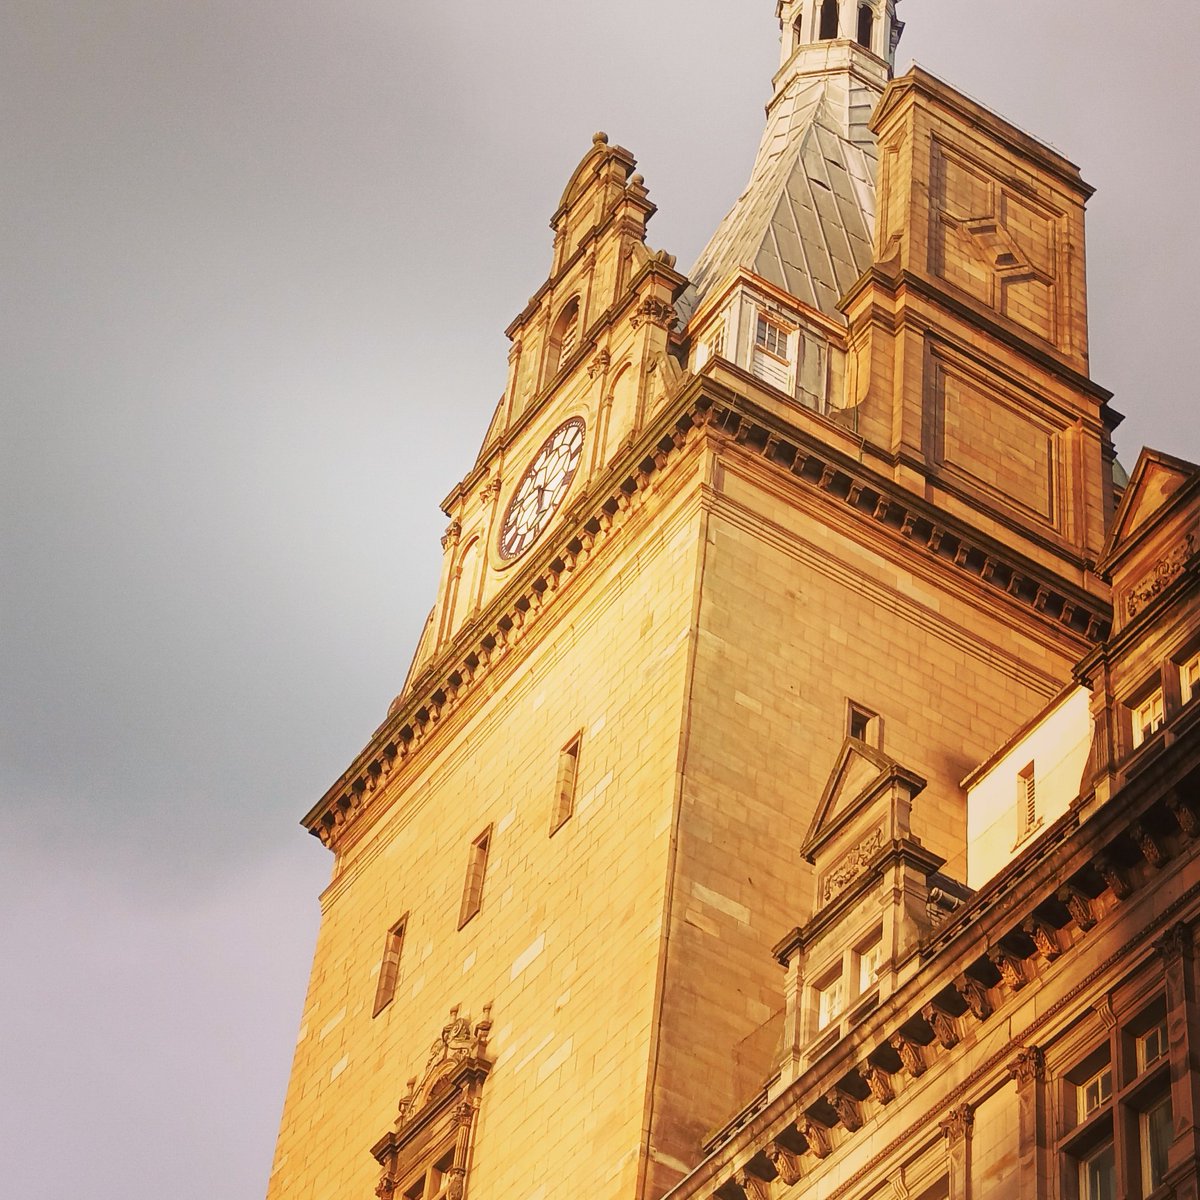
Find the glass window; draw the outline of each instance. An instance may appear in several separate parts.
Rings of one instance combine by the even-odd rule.
[[[1141,1036],[1136,1040],[1137,1066],[1139,1073],[1144,1071],[1165,1056],[1168,1048],[1166,1022],[1164,1020]]]
[[[1105,1067],[1079,1087],[1081,1114],[1086,1117],[1106,1103],[1112,1096],[1112,1071],[1110,1065]]]
[[[878,938],[858,952],[858,990],[860,994],[864,993],[872,989],[878,980],[883,960],[883,945],[882,938]]]
[[[1035,829],[1038,822],[1035,764],[1032,760],[1019,772],[1017,782],[1017,808],[1018,840],[1025,838]]]
[[[780,358],[786,359],[788,335],[786,330],[780,325],[760,313],[757,320],[755,341],[757,345],[765,349]]]
[[[1162,1183],[1168,1164],[1168,1148],[1173,1138],[1171,1098],[1166,1097],[1139,1116],[1139,1134],[1143,1195],[1147,1195]]]
[[[1164,710],[1163,693],[1161,688],[1155,691],[1134,709],[1133,722],[1133,746],[1138,747],[1162,727],[1164,723]]]
[[[1116,1200],[1115,1175],[1115,1157],[1112,1143],[1108,1143],[1092,1153],[1080,1163],[1080,1179],[1079,1190],[1080,1200]]]
[[[817,988],[818,1013],[817,1018],[818,1030],[823,1029],[840,1016],[845,1007],[845,990],[844,981],[840,973]]]
[[[1200,697],[1200,651],[1198,651],[1180,665],[1181,691],[1182,703],[1186,704]]]

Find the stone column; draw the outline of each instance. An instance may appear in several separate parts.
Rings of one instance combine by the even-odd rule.
[[[1049,1111],[1043,1052],[1036,1046],[1021,1049],[1008,1066],[1009,1073],[1017,1084],[1019,1124],[1017,1187],[1018,1200],[1042,1200],[1050,1195],[1053,1157],[1050,1144]]]
[[[1186,923],[1180,922],[1171,927],[1154,945],[1164,964],[1173,1120],[1175,1136],[1169,1151],[1169,1167],[1165,1180],[1174,1187],[1175,1200],[1197,1200],[1200,1195],[1200,1002],[1200,990],[1193,933]]]
[[[970,1149],[974,1118],[974,1107],[968,1103],[954,1109],[938,1124],[946,1140],[949,1190],[947,1200],[971,1200],[970,1174],[971,1162]]]

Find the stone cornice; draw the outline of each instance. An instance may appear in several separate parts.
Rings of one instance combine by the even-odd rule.
[[[1200,848],[1200,818],[1183,796],[1193,794],[1200,775],[1200,736],[1162,756],[1153,780],[1139,778],[1083,824],[1077,807],[1053,825],[1034,845],[923,941],[921,970],[773,1100],[764,1091],[711,1142],[709,1157],[667,1195],[667,1199],[751,1196],[741,1180],[758,1177],[766,1185],[778,1176],[774,1152],[782,1147],[795,1163],[795,1183],[843,1148],[887,1104],[928,1074],[949,1066],[963,1034],[986,1021],[1018,991],[1067,962],[1109,913],[1149,894],[1171,865],[1192,859]],[[982,1072],[1003,1069],[1100,972],[1101,967],[1044,1010],[1020,1033],[1024,1044],[1009,1043],[969,1079],[938,1099],[938,1111],[967,1096]],[[1146,945],[1200,895],[1197,884],[1140,932],[1133,942]],[[906,1141],[902,1135],[832,1193],[840,1196]],[[838,1089],[857,1102],[851,1119],[828,1099]],[[806,935],[797,929],[786,942],[801,945]],[[1131,947],[1123,944],[1115,957],[1127,958]]]
[[[554,537],[548,539],[483,613],[426,667],[350,767],[301,823],[333,849],[346,825],[353,822],[399,765],[406,761],[545,610],[591,555],[595,544],[621,525],[668,460],[679,452],[697,428],[704,427],[770,462],[894,543],[954,569],[956,574],[1027,610],[1084,643],[1101,641],[1111,625],[1106,605],[921,500],[806,431],[786,422],[717,380],[698,375],[607,476],[603,485],[580,499],[564,516]]]
[[[604,484],[581,498],[561,519],[555,535],[548,538],[488,607],[425,668],[349,768],[301,822],[326,845],[336,850],[344,829],[362,813],[398,766],[414,755],[447,715],[454,711],[568,585],[592,555],[597,544],[616,532],[639,506],[654,478],[707,422],[712,405],[709,387],[689,387],[606,477]]]

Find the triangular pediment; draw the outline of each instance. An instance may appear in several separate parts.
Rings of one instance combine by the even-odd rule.
[[[879,795],[893,779],[902,778],[915,785],[914,793],[924,787],[924,782],[880,750],[858,739],[847,737],[843,744],[825,786],[802,852],[810,859],[816,849],[847,824]]]
[[[1164,510],[1172,498],[1185,486],[1200,477],[1200,466],[1162,452],[1145,448],[1141,452],[1115,517],[1105,551],[1105,558],[1109,558],[1120,550],[1122,546]]]

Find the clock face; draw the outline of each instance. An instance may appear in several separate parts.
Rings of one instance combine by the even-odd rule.
[[[521,555],[536,539],[547,524],[568,490],[578,467],[583,446],[585,426],[582,418],[574,417],[560,425],[547,439],[535,456],[520,481],[509,503],[500,532],[499,552],[502,559],[511,560]]]

